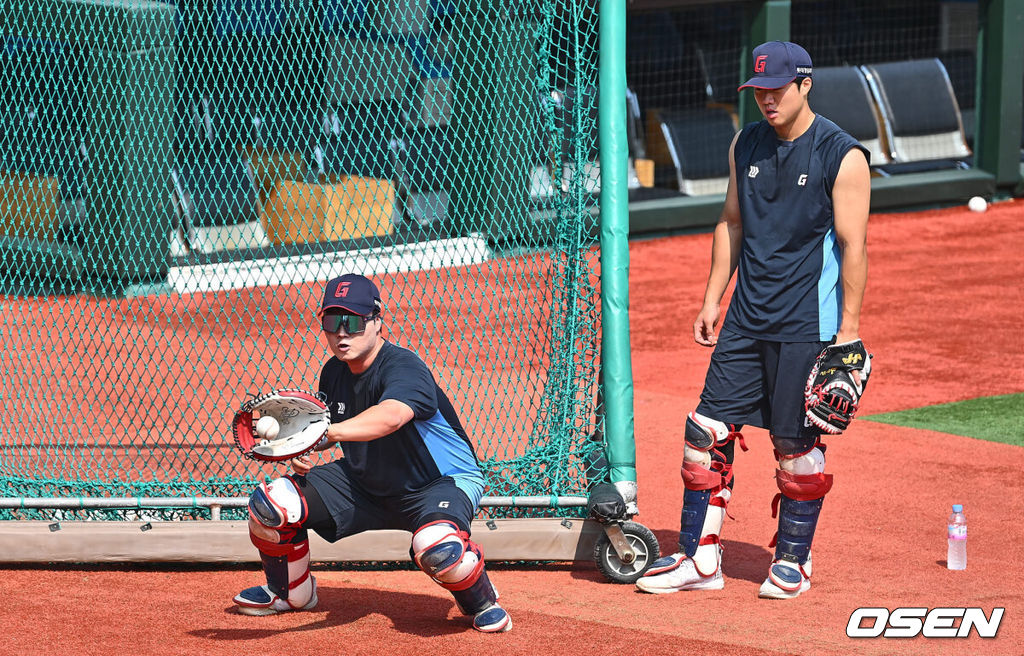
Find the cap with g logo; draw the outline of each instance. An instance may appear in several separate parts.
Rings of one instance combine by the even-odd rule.
[[[380,310],[380,294],[376,286],[370,279],[358,274],[346,274],[327,281],[320,314],[331,308],[339,308],[361,316],[372,316]]]
[[[753,51],[753,67],[754,75],[745,83],[737,88],[741,90],[750,87],[758,89],[776,89],[786,86],[798,77],[812,77],[812,64],[810,56],[804,48],[794,43],[779,41],[772,41],[757,46]]]

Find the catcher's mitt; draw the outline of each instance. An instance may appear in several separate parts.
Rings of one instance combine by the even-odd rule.
[[[871,369],[871,357],[860,339],[840,344],[831,344],[823,349],[812,368],[805,387],[805,414],[810,422],[825,433],[834,434],[842,433],[853,420],[868,380]]]
[[[279,389],[246,401],[233,416],[232,429],[235,442],[240,451],[246,456],[260,461],[277,462],[291,459],[307,453],[322,445],[331,422],[329,410],[322,397],[304,391],[292,389]],[[256,427],[257,418],[274,417],[280,427],[277,435],[267,439],[257,434]],[[254,417],[254,412],[260,413],[258,417]]]

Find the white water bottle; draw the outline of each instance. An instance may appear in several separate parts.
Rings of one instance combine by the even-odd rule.
[[[961,504],[953,504],[952,513],[947,520],[947,569],[952,570],[966,570],[967,560],[966,546],[967,542],[967,523]]]

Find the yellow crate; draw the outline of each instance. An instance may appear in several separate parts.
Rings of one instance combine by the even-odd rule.
[[[55,239],[60,203],[60,194],[59,179],[51,176],[42,176],[2,170],[0,174],[0,233],[8,236],[51,240]]]
[[[272,190],[264,207],[263,224],[270,242],[276,244],[300,243],[352,239],[386,235],[393,233],[392,216],[395,204],[395,191],[392,181],[358,176],[342,176],[335,181],[327,183],[307,183],[291,180],[281,180]]]

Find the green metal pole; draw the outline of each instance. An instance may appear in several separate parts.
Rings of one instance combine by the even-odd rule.
[[[979,27],[977,92],[976,167],[995,175],[997,187],[1011,188],[1021,182],[1020,151],[1022,118],[1022,81],[1024,72],[1024,0],[982,0],[979,4]]]
[[[599,36],[599,152],[601,171],[600,216],[603,393],[608,460],[611,482],[636,481],[633,399],[633,382],[630,355],[628,285],[629,263],[628,239],[629,229],[628,202],[628,148],[626,140],[625,0],[601,0]]]
[[[742,41],[741,79],[737,82],[737,86],[752,76],[753,69],[751,50],[762,43],[775,40],[786,41],[790,40],[791,0],[759,0],[748,5]],[[748,123],[760,120],[762,117],[751,92],[741,93],[739,103],[739,115],[741,127]],[[812,61],[815,53],[811,53]]]

